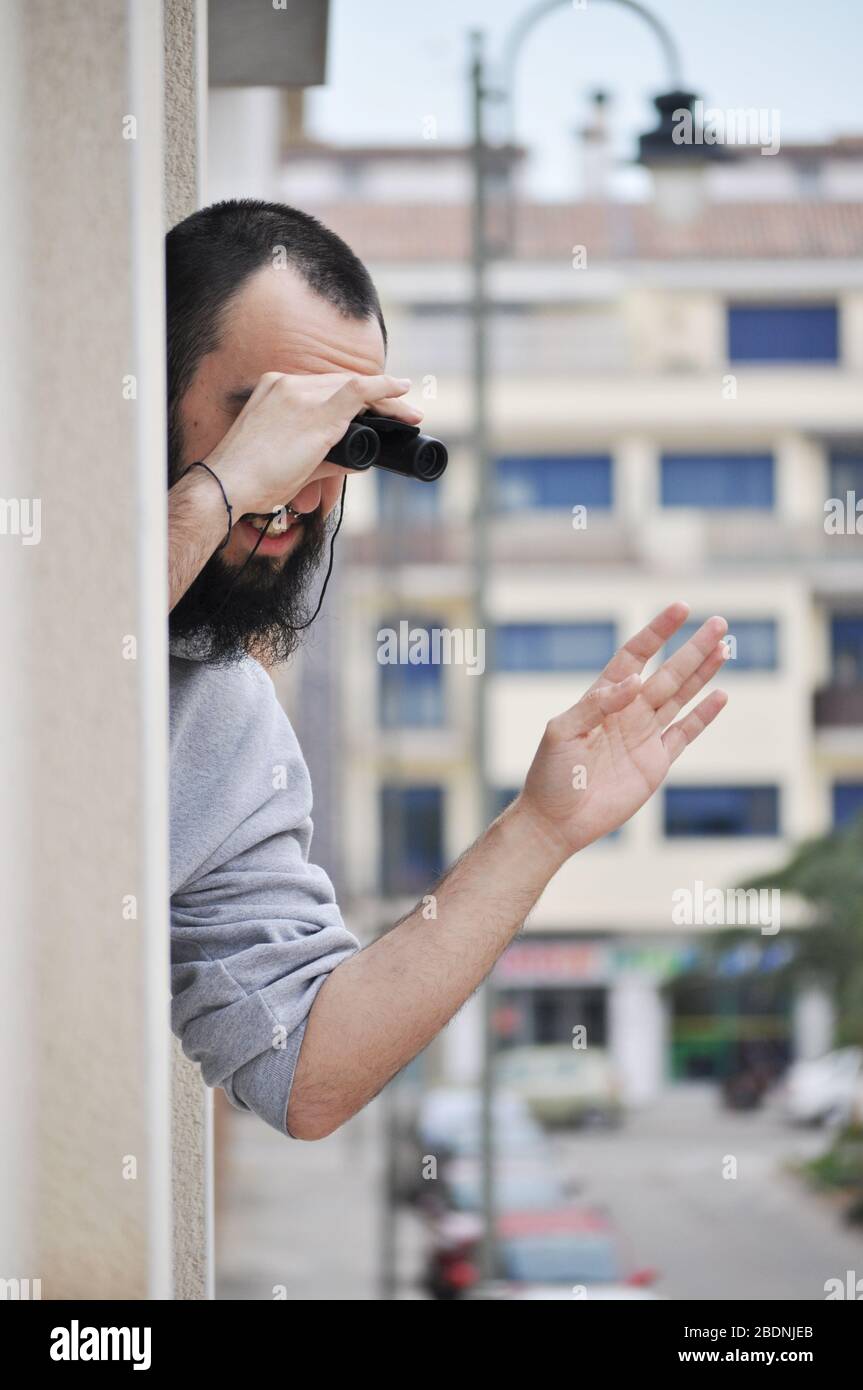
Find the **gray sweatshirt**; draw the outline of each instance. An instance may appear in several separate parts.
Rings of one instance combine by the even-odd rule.
[[[171,903],[172,1029],[209,1086],[221,1086],[235,1108],[252,1111],[283,1134],[295,1068],[310,1008],[327,975],[360,947],[345,926],[327,873],[309,862],[312,796],[309,774],[295,735],[266,672],[251,658],[234,667],[211,667],[196,659],[190,645],[174,642],[170,659]]]

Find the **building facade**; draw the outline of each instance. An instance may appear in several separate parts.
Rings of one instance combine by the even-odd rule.
[[[430,429],[450,443],[450,469],[431,487],[379,473],[349,487],[337,634],[329,656],[341,690],[341,877],[354,923],[368,937],[392,923],[467,845],[480,828],[472,775],[474,680],[491,681],[489,741],[492,775],[503,805],[520,785],[547,719],[578,699],[616,646],[674,597],[688,600],[694,622],[719,611],[729,619],[732,655],[721,678],[731,698],[723,717],[673,770],[666,786],[621,832],[572,859],[556,876],[497,971],[508,1037],[527,1042],[565,1042],[578,1022],[616,1058],[630,1100],[650,1099],[669,1078],[725,1075],[746,1048],[762,1050],[774,1067],[831,1045],[831,1011],[817,984],[791,994],[779,981],[804,915],[783,901],[781,927],[758,923],[705,975],[699,950],[714,921],[680,921],[679,893],[726,889],[780,865],[797,842],[849,819],[863,804],[863,556],[855,506],[863,491],[863,216],[859,141],[776,157],[757,199],[757,159],[739,154],[710,185],[699,217],[684,225],[667,226],[650,203],[520,204],[510,245],[492,268],[491,423],[494,483],[490,603],[495,664],[480,677],[467,660],[380,662],[382,631],[470,633],[472,620],[471,520],[476,499],[471,430],[468,206],[451,194],[428,202],[400,200],[390,152],[342,151],[323,196],[322,149],[284,160],[280,195],[320,213],[368,262],[383,297],[394,371],[412,377]],[[454,1021],[428,1060],[434,1074],[469,1079],[480,1065],[479,1019],[474,1000]],[[442,153],[418,152],[442,189]]]

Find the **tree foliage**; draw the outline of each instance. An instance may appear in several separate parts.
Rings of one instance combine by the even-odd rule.
[[[744,887],[774,888],[801,898],[813,908],[815,916],[813,925],[797,934],[794,962],[790,968],[797,975],[821,977],[832,985],[837,1005],[839,1040],[844,1044],[863,1043],[863,820],[862,816],[847,827],[802,843],[782,868],[749,880]]]

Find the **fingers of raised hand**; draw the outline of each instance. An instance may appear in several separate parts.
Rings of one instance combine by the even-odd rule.
[[[656,712],[660,727],[664,728],[703,688],[724,664],[729,655],[727,647],[721,640],[692,675],[682,684],[673,696],[665,701]]]
[[[728,628],[724,618],[715,615],[701,625],[694,635],[673,654],[645,684],[644,693],[650,704],[657,710],[676,696],[686,681],[694,675],[705,659],[709,657]]]
[[[669,605],[651,620],[649,624],[631,638],[616,653],[593,688],[597,688],[603,682],[620,682],[629,675],[642,671],[648,660],[656,654],[685,621],[689,614],[689,605],[679,601]]]
[[[673,762],[694,739],[698,737],[719,714],[727,702],[727,696],[724,691],[716,690],[699,703],[697,707],[681,720],[669,727],[661,737],[670,762]]]

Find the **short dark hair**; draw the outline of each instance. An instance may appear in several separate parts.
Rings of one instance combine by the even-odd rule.
[[[340,237],[309,214],[284,204],[253,199],[226,200],[196,211],[170,230],[166,238],[166,301],[169,458],[176,460],[180,437],[178,405],[192,381],[202,358],[217,348],[226,309],[251,274],[273,261],[278,252],[315,292],[350,319],[377,318],[386,344],[386,329],[376,289],[367,268]]]

